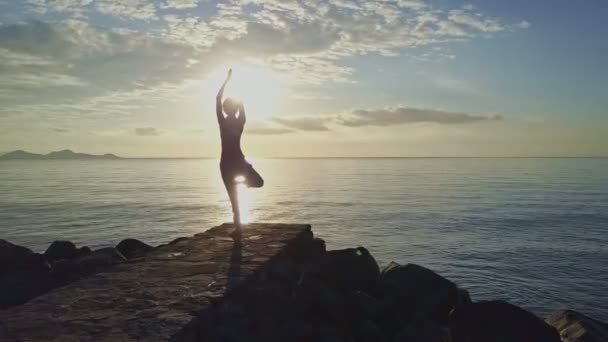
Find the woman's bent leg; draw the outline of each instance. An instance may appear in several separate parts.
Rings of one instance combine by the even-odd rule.
[[[234,179],[234,173],[230,168],[225,166],[221,164],[220,167],[223,181],[227,191],[230,201],[232,209],[234,224],[236,225],[240,225],[240,213],[238,199],[237,185]]]
[[[264,183],[264,181],[260,174],[250,165],[247,171],[245,176],[246,178],[246,185],[251,188],[259,188],[263,187]]]

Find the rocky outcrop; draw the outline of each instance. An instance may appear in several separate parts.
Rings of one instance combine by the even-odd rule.
[[[223,225],[189,238],[179,238],[165,245],[152,248],[136,240],[126,239],[116,247],[93,251],[85,256],[54,261],[46,274],[54,283],[58,279],[70,279],[67,283],[22,305],[0,312],[0,340],[54,341],[75,340],[112,341],[116,340],[185,341],[314,341],[381,342],[560,342],[559,329],[564,342],[584,342],[605,340],[605,324],[571,312],[557,314],[545,322],[526,310],[503,301],[473,301],[467,291],[429,269],[415,264],[402,265],[391,263],[381,271],[372,255],[363,247],[327,251],[322,240],[314,238],[309,225],[253,224],[244,227],[241,236],[232,235],[232,225]],[[6,245],[17,253],[34,254]],[[26,283],[11,285],[14,290]]]
[[[44,257],[39,254],[35,253],[29,249],[21,246],[15,245],[7,241],[0,239],[0,276],[14,271],[44,268],[45,261]]]
[[[461,306],[454,309],[450,316],[450,329],[453,342],[486,342],[490,341],[503,342],[519,341],[524,342],[560,342],[559,335],[555,329],[533,314],[521,308],[506,302],[498,301],[482,301]]]
[[[555,328],[559,333],[563,342],[603,342],[608,341],[608,324],[594,319],[577,312],[569,310],[564,310],[551,314],[546,320],[547,323]]]
[[[68,260],[73,259],[79,256],[79,251],[75,244],[70,241],[53,241],[47,249],[44,254],[44,255],[47,260],[52,262],[66,259]]]
[[[153,249],[153,246],[148,245],[141,241],[136,239],[129,238],[121,241],[116,247],[116,248],[125,258],[129,259],[133,259],[142,257],[149,251]]]
[[[36,253],[24,247],[15,245],[0,239],[0,310],[22,304],[53,289],[70,283],[102,271],[131,259],[136,260],[153,248],[140,241],[133,239],[128,239],[123,241],[116,248],[110,247],[92,251],[88,246],[78,247],[70,241],[54,241],[43,254]],[[120,252],[119,248],[125,251],[131,258],[126,257]]]

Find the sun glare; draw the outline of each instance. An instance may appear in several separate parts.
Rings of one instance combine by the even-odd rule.
[[[239,183],[237,186],[237,190],[239,206],[241,223],[245,224],[251,222],[252,218],[252,210],[251,206],[254,200],[254,194],[244,183]]]
[[[244,102],[247,118],[262,119],[271,117],[277,114],[274,111],[277,105],[283,98],[285,94],[284,81],[276,72],[264,67],[238,63],[233,64],[227,64],[213,71],[206,80],[206,87],[210,87],[216,92],[224,80],[229,69],[233,68],[233,75],[231,80],[225,90],[224,96],[238,99]]]

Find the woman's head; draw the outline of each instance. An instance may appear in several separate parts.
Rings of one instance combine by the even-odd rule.
[[[228,97],[224,100],[223,105],[223,109],[227,116],[231,117],[235,117],[238,111],[239,107],[239,102],[237,99]]]

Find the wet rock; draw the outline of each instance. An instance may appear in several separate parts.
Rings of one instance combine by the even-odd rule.
[[[368,250],[362,247],[339,250],[328,251],[320,264],[318,276],[331,287],[337,290],[346,291],[369,291],[374,288],[378,279],[380,272],[379,267],[375,260]]]
[[[453,342],[510,342],[514,341],[523,342],[560,342],[560,337],[555,329],[533,314],[521,308],[503,301],[483,301],[456,308],[450,316],[450,328]]]
[[[557,330],[560,335],[563,342],[603,342],[608,341],[608,324],[594,319],[577,312],[569,310],[563,310],[551,314],[545,321]]]
[[[80,258],[76,261],[78,266],[79,271],[81,275],[86,275],[98,272],[116,264],[124,263],[127,259],[115,248],[111,247],[107,247],[94,251],[87,255]]]
[[[453,306],[454,298],[458,298],[457,289],[455,284],[426,268],[413,264],[402,266],[393,263],[390,268],[385,269],[381,276],[378,289],[383,299],[390,308],[389,315],[386,322],[396,327],[404,327],[412,320],[431,319],[441,323],[446,323],[449,312]]]
[[[116,248],[124,257],[128,259],[132,259],[142,257],[146,254],[145,253],[153,249],[153,247],[139,240],[128,238],[130,239],[125,239],[120,242],[116,247]]]
[[[79,251],[76,247],[75,244],[70,241],[54,241],[47,249],[44,254],[47,260],[51,261],[66,260],[70,260],[76,258],[80,255]]]
[[[4,240],[0,239],[0,275],[19,270],[32,269],[37,269],[46,268],[44,257],[39,254],[35,253],[28,248],[16,245]]]
[[[0,309],[5,309],[13,306],[22,304],[35,297],[47,291],[51,288],[50,273],[48,269],[34,269],[32,270],[21,270],[5,274],[0,277]]]

